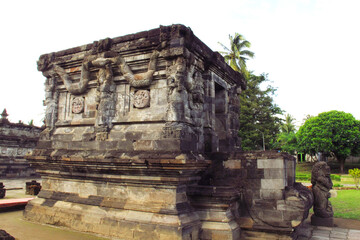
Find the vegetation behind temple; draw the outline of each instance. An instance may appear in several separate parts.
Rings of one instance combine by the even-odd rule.
[[[275,148],[277,134],[278,136],[281,120],[278,116],[283,112],[280,107],[275,104],[272,97],[277,89],[268,84],[263,91],[260,87],[269,81],[266,74],[258,76],[251,73],[247,79],[247,89],[243,91],[240,97],[240,118],[239,116],[240,124],[239,135],[242,140],[242,150],[256,150],[265,148],[267,150]]]
[[[229,48],[225,44],[219,43],[225,51],[220,52],[224,57],[226,62],[236,71],[241,72],[247,81],[247,89],[243,91],[240,97],[240,124],[239,135],[242,140],[242,150],[257,150],[265,148],[268,150],[275,148],[276,137],[279,132],[279,130],[281,119],[277,116],[283,112],[280,107],[275,104],[272,97],[277,89],[269,84],[263,90],[265,83],[269,83],[268,74],[256,75],[247,69],[246,62],[249,58],[254,58],[254,53],[247,49],[252,45],[241,34],[235,33],[234,37],[229,35]]]
[[[339,161],[341,172],[344,173],[344,164],[347,157],[351,155],[355,156],[360,153],[360,121],[356,120],[351,114],[339,111],[331,111],[322,113],[315,117],[308,117],[297,133],[291,115],[287,114],[284,121],[278,117],[284,111],[274,103],[273,99],[276,89],[270,85],[266,86],[263,90],[264,83],[268,82],[267,73],[258,76],[247,70],[246,60],[254,57],[254,53],[246,49],[252,45],[241,34],[235,33],[234,37],[229,34],[230,48],[221,43],[220,44],[225,51],[221,52],[224,56],[225,60],[234,70],[242,73],[247,81],[247,88],[240,96],[240,124],[239,135],[242,140],[242,150],[276,149],[293,154],[300,153],[309,154],[313,156],[319,153],[326,157],[333,156]]]

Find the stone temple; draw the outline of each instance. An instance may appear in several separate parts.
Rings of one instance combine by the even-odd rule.
[[[39,127],[32,125],[25,124],[21,122],[17,123],[10,122],[8,119],[8,114],[5,108],[1,114],[0,123],[0,182],[2,179],[13,178],[40,177],[36,174],[35,169],[31,168],[29,163],[24,157],[28,152],[34,149],[38,141],[40,133],[43,129]]]
[[[295,159],[287,154],[272,152],[241,152],[241,143],[238,137],[239,95],[247,86],[241,74],[230,69],[220,54],[212,51],[194,35],[190,29],[182,25],[173,25],[111,39],[106,39],[59,52],[42,55],[38,62],[38,69],[45,77],[46,128],[41,134],[37,147],[27,158],[42,177],[42,189],[39,195],[27,205],[24,214],[27,220],[68,227],[73,229],[123,239],[236,239],[275,235],[287,239],[300,227],[311,206],[311,199],[303,188],[295,182]]]

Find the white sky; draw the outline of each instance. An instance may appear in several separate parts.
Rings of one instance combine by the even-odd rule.
[[[41,125],[43,116],[44,83],[45,79],[37,69],[36,62],[41,54],[54,52],[90,43],[108,37],[112,38],[155,28],[160,25],[183,24],[191,28],[196,36],[216,52],[222,50],[218,42],[228,44],[228,35],[237,32],[245,36],[252,44],[251,50],[255,53],[255,59],[248,61],[248,67],[256,73],[268,73],[273,86],[278,88],[275,102],[284,110],[295,117],[299,125],[307,114],[313,115],[330,110],[338,110],[351,113],[360,120],[360,112],[358,100],[360,81],[359,73],[360,63],[360,0],[248,0],[198,1],[194,0],[170,1],[140,1],[80,0],[44,1],[14,0],[12,1],[0,1],[0,21],[1,25],[0,50],[1,89],[0,100],[0,111],[6,108],[9,114],[9,119],[14,122],[21,120],[26,123],[33,119],[37,125]]]

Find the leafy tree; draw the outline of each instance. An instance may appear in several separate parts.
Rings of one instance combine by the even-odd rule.
[[[251,44],[251,43],[244,38],[241,34],[237,33],[236,32],[234,37],[230,35],[229,36],[230,45],[230,49],[223,44],[219,42],[219,43],[223,48],[226,51],[220,51],[220,52],[224,57],[225,61],[236,71],[243,73],[244,76],[246,77],[250,76],[246,66],[246,60],[248,60],[248,58],[252,58],[254,57],[254,53],[246,49],[246,48],[250,48]]]
[[[282,110],[274,103],[272,97],[277,90],[269,84],[263,91],[259,86],[268,81],[267,76],[265,74],[258,76],[250,73],[247,82],[247,89],[243,91],[240,97],[240,114],[239,118],[240,122],[239,136],[241,137],[243,150],[256,150],[263,149],[263,139],[266,150],[273,149],[276,142],[276,136],[279,132],[279,126],[282,120],[276,115],[282,114]]]
[[[295,130],[296,132],[296,128],[293,122],[294,122],[295,118],[293,118],[290,114],[286,114],[285,117],[285,122],[281,123],[280,128],[280,133],[278,134],[277,141],[278,146],[282,151],[287,152],[291,154],[295,154],[295,152],[297,149],[297,140]]]
[[[299,149],[309,154],[314,155],[320,152],[321,153],[328,156],[332,153],[340,163],[340,167],[341,173],[344,173],[344,164],[347,157],[351,155],[357,155],[360,151],[360,121],[357,120],[349,113],[334,110],[334,111],[325,112],[320,114],[316,117],[312,117],[306,120],[306,122],[302,125],[297,133]]]

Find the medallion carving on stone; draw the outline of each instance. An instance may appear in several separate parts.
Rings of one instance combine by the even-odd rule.
[[[84,98],[82,97],[77,97],[73,98],[72,102],[71,106],[72,104],[72,113],[77,114],[84,112]]]
[[[150,91],[148,90],[139,90],[135,92],[134,97],[134,107],[137,108],[145,108],[150,107]]]

